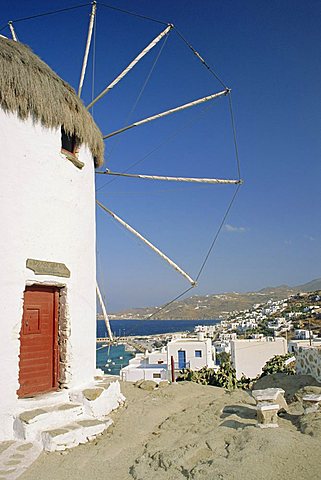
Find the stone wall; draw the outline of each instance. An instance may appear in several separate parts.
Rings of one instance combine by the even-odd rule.
[[[321,347],[300,347],[296,355],[296,370],[297,374],[310,375],[314,377],[317,381],[321,382]]]

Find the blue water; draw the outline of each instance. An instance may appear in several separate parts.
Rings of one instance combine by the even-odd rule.
[[[100,344],[98,343],[96,353],[96,362],[97,368],[102,369],[105,373],[113,375],[119,375],[120,369],[127,365],[128,365],[130,359],[134,357],[134,353],[125,351],[125,345],[118,345],[107,347],[100,348]]]
[[[196,325],[212,325],[217,324],[220,320],[113,320],[110,321],[112,331],[115,336],[134,336],[155,335],[163,333],[168,333],[189,331],[193,331]],[[108,337],[105,324],[103,320],[99,320],[97,323],[97,337]]]
[[[200,320],[196,321],[192,320],[140,320],[118,320],[116,321],[110,321],[111,328],[115,336],[134,336],[155,335],[163,333],[168,333],[192,331],[196,325],[213,325],[219,322],[219,320]],[[134,353],[125,351],[124,345],[119,345],[100,348],[101,344],[97,344],[96,360],[97,368],[101,368],[105,373],[113,375],[118,375],[121,368],[128,365],[130,359],[134,357]],[[97,322],[97,337],[107,337],[106,325],[102,319]]]

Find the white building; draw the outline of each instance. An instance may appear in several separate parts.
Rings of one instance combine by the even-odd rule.
[[[213,369],[215,362],[215,351],[212,347],[211,340],[210,338],[204,338],[204,334],[199,333],[197,338],[176,338],[167,344],[167,360],[168,370],[171,370],[172,359],[173,359],[175,370],[180,370],[184,368],[189,368],[193,370],[197,370],[205,366]]]
[[[311,339],[300,339],[294,339],[289,341],[288,344],[288,352],[296,354],[299,350],[301,348],[309,348],[313,347],[320,348],[321,346],[321,338],[315,338]]]
[[[231,349],[230,345],[230,341],[222,341],[218,340],[218,341],[213,342],[213,346],[215,350],[215,357],[217,362],[217,356],[222,353],[226,353],[230,354]]]
[[[212,338],[214,337],[217,331],[217,329],[219,325],[197,325],[196,327],[195,325],[194,332],[196,333],[200,333],[198,332],[204,333],[204,335]]]
[[[153,380],[158,383],[165,380],[171,380],[174,366],[174,376],[176,377],[179,370],[186,368],[194,370],[198,370],[203,367],[214,368],[215,351],[212,347],[210,338],[204,339],[203,334],[199,333],[198,338],[187,338],[177,337],[172,339],[161,351],[147,352],[144,354],[136,354],[135,358],[131,359],[128,366],[124,367],[120,372],[121,379],[124,381]]]
[[[258,374],[262,373],[262,369],[266,362],[276,355],[285,355],[287,352],[287,344],[285,339],[281,337],[274,338],[268,337],[264,337],[260,339],[255,339],[237,340],[231,341],[231,360],[232,364],[236,370],[236,375],[239,380],[243,373],[246,377],[255,378]]]
[[[298,340],[306,340],[310,339],[310,335],[312,339],[313,337],[313,332],[305,329],[298,329],[294,330],[295,339]]]
[[[138,354],[128,362],[130,363],[120,371],[120,376],[122,381],[126,381],[135,382],[139,380],[152,380],[158,383],[162,381],[168,380],[167,359],[167,353],[165,347],[161,351],[147,352],[144,354]]]
[[[84,385],[93,379],[95,370],[96,310],[95,280],[95,214],[94,169],[103,162],[103,141],[99,130],[75,92],[29,49],[18,42],[0,38],[0,144],[2,167],[0,181],[1,211],[1,311],[0,388],[1,392],[0,415],[0,440],[13,437],[13,414],[27,404],[32,408],[32,403],[24,399],[46,393],[51,395]]]

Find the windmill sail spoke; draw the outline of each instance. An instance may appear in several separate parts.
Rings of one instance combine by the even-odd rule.
[[[8,23],[11,33],[12,37],[13,40],[17,42],[18,40],[13,24],[12,20],[11,22],[10,20]]]
[[[226,89],[222,91],[196,100],[180,106],[174,108],[149,117],[139,121],[135,122],[128,126],[122,128],[102,137],[106,139],[123,132],[134,127],[142,125],[149,122],[186,109],[206,102],[217,98],[221,96],[227,95],[230,93],[230,89]]]
[[[78,89],[78,96],[80,97],[81,95],[83,84],[87,66],[89,52],[90,48],[93,29],[96,12],[96,9],[97,3],[95,0],[92,4],[92,8],[89,22],[87,38],[84,55],[82,67],[79,84]]]
[[[96,291],[99,302],[100,303],[104,319],[107,330],[108,335],[111,341],[113,341],[113,336],[109,320],[104,302],[99,288],[98,282],[96,280]]]
[[[112,172],[107,170],[102,172],[95,172],[98,174],[103,174],[115,176],[119,176],[131,178],[135,178],[152,180],[167,181],[185,182],[194,183],[217,184],[241,184],[244,182],[240,179],[226,179],[204,178],[182,177],[160,176],[153,175],[135,174],[131,174],[116,172]]]
[[[192,287],[196,285],[196,282],[183,270],[173,261],[166,255],[155,246],[148,240],[144,237],[137,231],[123,220],[110,210],[97,200],[96,199],[96,203],[106,212],[110,215],[128,230],[136,236],[148,246],[156,253],[162,258],[178,272],[191,283]]]
[[[89,109],[100,99],[127,75],[132,68],[148,53],[152,48],[156,46],[159,41],[170,32],[173,27],[172,25],[168,25],[150,44],[148,44],[146,48],[139,53],[135,58],[106,88],[94,99],[92,101],[86,108]]]

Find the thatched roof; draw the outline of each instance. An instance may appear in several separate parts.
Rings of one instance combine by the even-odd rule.
[[[104,146],[101,132],[73,89],[64,81],[46,64],[25,45],[8,39],[0,38],[0,105],[5,111],[15,112],[23,119],[31,117],[49,128],[56,128],[62,126],[69,135],[76,135],[80,142],[88,145],[95,160],[96,166],[101,166],[103,162]]]

